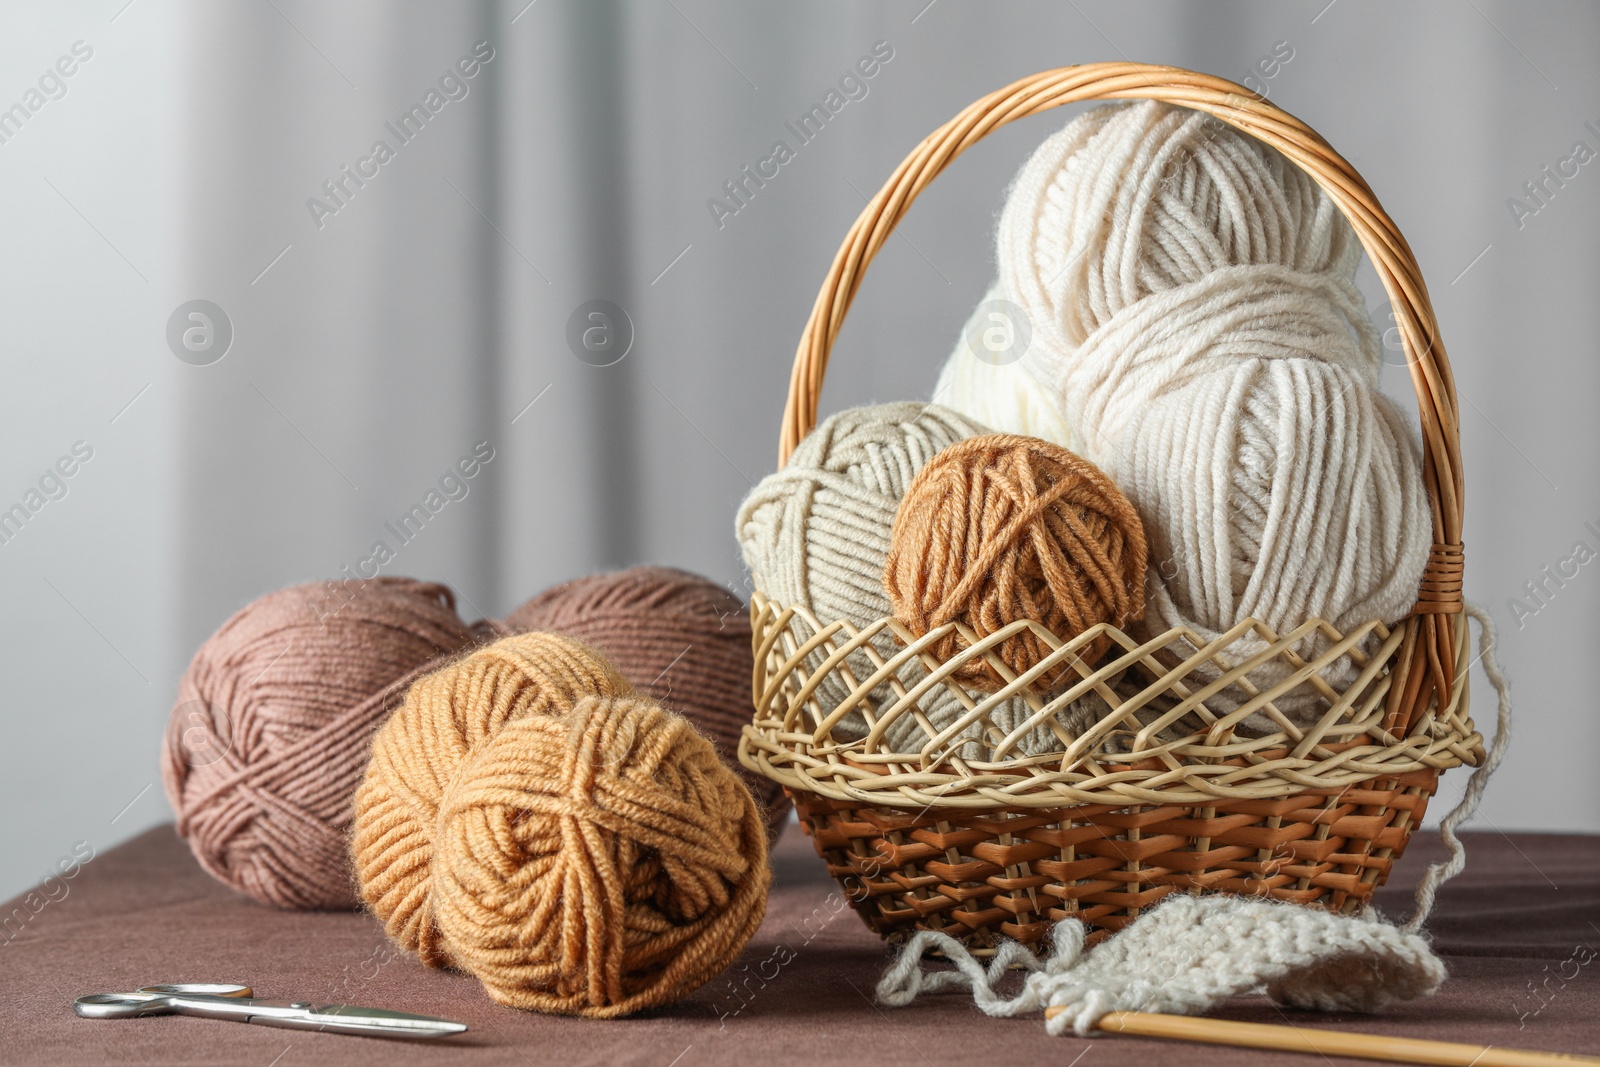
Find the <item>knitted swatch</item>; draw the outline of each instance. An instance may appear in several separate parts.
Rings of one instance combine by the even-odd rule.
[[[1085,952],[1085,927],[1077,920],[1062,921],[1053,930],[1054,952],[1042,961],[1015,941],[1002,946],[986,971],[960,943],[944,933],[917,932],[886,971],[876,991],[880,1003],[906,1006],[921,992],[953,987],[971,987],[977,1005],[990,1016],[1015,1016],[1054,1007],[1067,1009],[1047,1021],[1048,1032],[1059,1035],[1069,1028],[1086,1037],[1106,1014],[1117,1010],[1196,1015],[1263,987],[1277,1002],[1310,1010],[1373,1012],[1393,1000],[1431,995],[1445,978],[1445,969],[1423,936],[1388,925],[1373,914],[1343,916],[1317,908],[1241,896],[1175,894],[1096,947]],[[1029,972],[1017,994],[1007,998],[996,990],[1012,966]],[[956,965],[954,970],[923,970],[921,956],[935,947]]]

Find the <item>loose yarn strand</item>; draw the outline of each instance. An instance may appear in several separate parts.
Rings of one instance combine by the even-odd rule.
[[[1027,983],[1015,997],[1007,998],[997,992],[998,984],[1012,968],[1033,973],[1049,970],[1057,973],[1077,961],[1084,940],[1082,923],[1070,921],[1058,924],[1054,932],[1056,951],[1046,960],[1042,960],[1019,942],[1007,940],[1001,944],[987,969],[958,940],[943,932],[924,930],[916,933],[885,970],[875,992],[879,1002],[892,1007],[908,1006],[920,993],[955,988],[970,988],[979,1007],[991,1016],[1010,1017],[1041,1009],[1043,1005],[1034,986]],[[956,969],[950,970],[929,970],[922,966],[922,957],[931,949],[939,950]]]
[[[1509,683],[1498,663],[1495,653],[1497,632],[1489,613],[1479,605],[1469,601],[1465,605],[1465,611],[1479,626],[1479,658],[1486,674],[1498,697],[1496,734],[1483,763],[1470,776],[1461,801],[1440,821],[1439,834],[1451,856],[1446,862],[1431,864],[1415,893],[1416,911],[1403,927],[1406,932],[1418,931],[1433,909],[1439,888],[1462,871],[1466,862],[1465,846],[1455,831],[1474,815],[1491,778],[1503,758],[1510,741],[1512,712]]]

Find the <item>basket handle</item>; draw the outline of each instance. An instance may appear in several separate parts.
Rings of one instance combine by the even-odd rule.
[[[778,465],[783,466],[798,443],[814,427],[828,358],[866,269],[918,195],[959,154],[1002,125],[1062,105],[1093,100],[1154,99],[1206,113],[1266,143],[1308,172],[1347,217],[1376,269],[1393,308],[1419,406],[1426,486],[1432,511],[1434,541],[1413,614],[1429,670],[1413,672],[1409,682],[1403,724],[1426,706],[1430,679],[1439,686],[1440,707],[1449,704],[1455,628],[1443,616],[1461,613],[1463,475],[1460,450],[1458,404],[1452,375],[1428,292],[1410,247],[1356,170],[1308,126],[1258,95],[1226,79],[1173,67],[1112,61],[1060,68],[1025,77],[976,101],[927,137],[909,154],[852,224],[823,282],[797,349],[780,435]]]

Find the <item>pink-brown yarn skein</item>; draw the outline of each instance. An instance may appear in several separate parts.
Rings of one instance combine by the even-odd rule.
[[[737,597],[708,579],[681,570],[656,566],[642,566],[574,580],[554,587],[528,601],[504,618],[505,626],[522,631],[552,631],[569,634],[603,652],[635,689],[686,718],[712,742],[718,753],[738,773],[765,812],[770,836],[775,837],[789,811],[790,802],[779,785],[739,765],[737,749],[741,728],[752,716],[750,685],[754,667],[748,611]]]
[[[358,905],[347,850],[353,795],[365,771],[372,735],[400,702],[409,684],[425,671],[474,644],[479,636],[457,616],[452,592],[445,585],[382,576],[368,581],[307,583],[268,594],[237,612],[198,650],[182,680],[162,752],[163,781],[181,833],[204,868],[223,883],[262,902],[295,909],[348,909]]]

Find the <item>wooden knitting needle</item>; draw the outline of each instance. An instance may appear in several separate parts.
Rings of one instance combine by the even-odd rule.
[[[1600,1058],[1568,1054],[1524,1050],[1281,1025],[1240,1022],[1211,1018],[1137,1012],[1110,1012],[1101,1019],[1097,1028],[1105,1031],[1232,1046],[1452,1067],[1562,1067],[1573,1064],[1600,1064]],[[1064,1006],[1047,1008],[1046,1019],[1068,1010]]]

